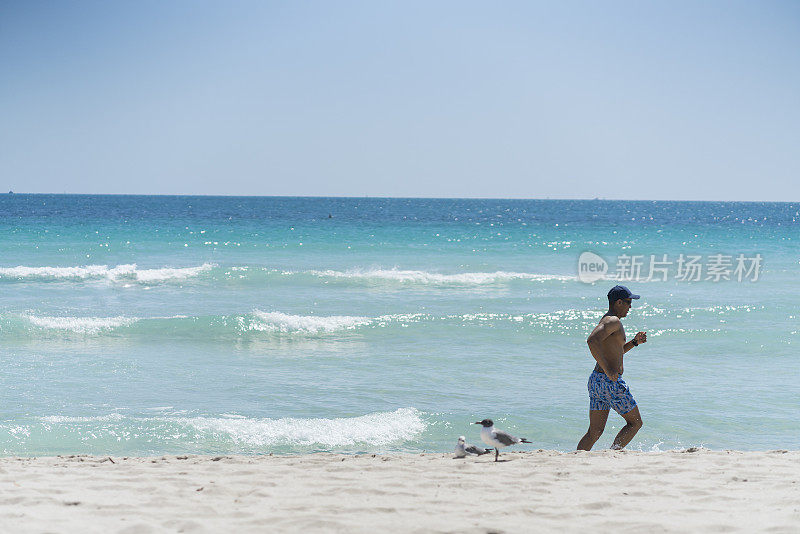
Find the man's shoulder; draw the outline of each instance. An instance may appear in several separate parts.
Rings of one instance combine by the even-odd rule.
[[[621,324],[621,322],[620,318],[614,315],[605,315],[601,318],[600,323],[607,324],[614,324],[616,323]]]
[[[612,315],[604,315],[601,319],[599,324],[608,327],[621,327],[621,321],[619,317]]]

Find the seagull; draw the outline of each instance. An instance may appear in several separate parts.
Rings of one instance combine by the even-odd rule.
[[[465,443],[465,436],[459,436],[455,451],[456,458],[462,458],[468,455],[482,455],[490,452],[493,449],[488,449]]]
[[[526,439],[515,437],[503,431],[495,429],[492,419],[485,419],[481,421],[473,423],[482,425],[481,434],[482,441],[488,445],[494,446],[496,454],[495,461],[498,461],[499,453],[500,448],[520,443],[532,443]]]

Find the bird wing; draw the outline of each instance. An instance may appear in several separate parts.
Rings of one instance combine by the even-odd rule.
[[[480,447],[473,445],[468,445],[464,448],[466,452],[472,454],[480,455],[488,453],[492,449],[488,449],[481,447]]]
[[[521,440],[503,431],[496,430],[494,437],[497,441],[505,446],[509,446],[517,443]]]

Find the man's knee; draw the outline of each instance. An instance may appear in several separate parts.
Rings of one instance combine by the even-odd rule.
[[[598,428],[594,427],[590,427],[588,431],[589,436],[595,441],[596,441],[602,436],[604,429],[605,428],[600,427]]]
[[[643,427],[643,422],[640,416],[632,419],[629,423],[632,427],[638,431],[639,430]]]

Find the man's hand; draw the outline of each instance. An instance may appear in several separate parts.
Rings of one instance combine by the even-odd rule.
[[[610,380],[615,382],[617,381],[619,376],[617,372],[612,372],[614,373],[606,373],[606,374]]]
[[[646,343],[647,339],[647,335],[646,332],[638,332],[634,337],[634,341],[638,344]]]

